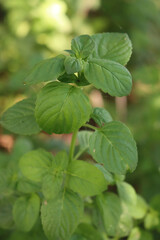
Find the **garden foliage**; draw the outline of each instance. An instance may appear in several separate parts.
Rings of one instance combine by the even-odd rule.
[[[149,207],[142,197],[138,195],[132,186],[125,181],[126,172],[133,172],[136,168],[138,159],[136,144],[130,131],[126,125],[118,121],[114,121],[108,111],[102,108],[92,108],[89,99],[83,91],[84,87],[90,84],[108,94],[118,97],[126,96],[130,94],[132,87],[132,79],[131,75],[125,66],[129,60],[132,52],[132,43],[126,34],[116,33],[104,33],[91,36],[83,35],[74,38],[71,43],[71,50],[66,50],[66,55],[61,54],[56,57],[41,61],[29,73],[24,81],[27,86],[44,82],[43,86],[36,96],[24,99],[7,110],[1,117],[2,126],[14,133],[22,135],[32,135],[43,131],[49,134],[56,133],[56,134],[73,133],[69,152],[61,151],[55,155],[43,149],[33,150],[27,143],[16,160],[13,156],[13,161],[6,166],[2,166],[0,181],[1,197],[0,209],[7,212],[7,216],[1,224],[1,228],[14,230],[9,240],[27,239],[31,238],[57,240],[103,240],[112,238],[119,239],[127,236],[129,240],[140,240],[149,235],[147,231],[141,231],[135,222],[143,222],[146,229],[156,228],[159,223],[158,212]],[[91,156],[92,160],[82,160],[81,155],[86,152]],[[75,146],[78,137],[79,150],[75,155]],[[95,126],[89,124],[90,118],[96,122]],[[115,184],[117,191],[111,190]],[[89,130],[81,130],[82,126]],[[41,224],[45,234],[42,233]]]

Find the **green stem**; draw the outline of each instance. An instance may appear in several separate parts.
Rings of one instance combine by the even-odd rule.
[[[73,133],[72,138],[69,154],[69,161],[71,162],[73,158],[74,154],[75,147],[77,134],[78,132],[78,130],[77,130]]]
[[[91,129],[96,130],[97,130],[97,127],[95,127],[89,124],[85,124],[82,126],[87,127]]]
[[[80,155],[81,156],[87,149],[87,147],[82,149],[75,155],[74,160],[78,159]]]

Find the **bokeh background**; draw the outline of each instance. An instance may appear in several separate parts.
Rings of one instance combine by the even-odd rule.
[[[137,142],[139,157],[139,162],[136,171],[132,174],[127,174],[127,181],[131,182],[139,194],[141,194],[149,203],[158,194],[160,194],[160,0],[26,0],[0,0],[0,115],[9,107],[16,102],[24,98],[25,96],[37,91],[36,87],[29,88],[25,86],[23,81],[26,73],[34,64],[45,58],[52,57],[62,52],[66,49],[70,49],[70,42],[73,37],[82,34],[92,34],[102,32],[124,32],[128,34],[133,44],[133,53],[130,61],[127,67],[130,71],[133,77],[133,88],[130,96],[122,98],[114,98],[91,87],[86,88],[93,106],[105,106],[108,111],[110,111],[114,119],[124,121],[131,130]],[[42,133],[38,136],[28,137],[20,137],[11,133],[0,127],[0,163],[3,168],[11,156],[18,158],[23,151],[18,149],[42,147],[55,151],[66,148],[67,150],[71,135],[56,135],[48,136]]]

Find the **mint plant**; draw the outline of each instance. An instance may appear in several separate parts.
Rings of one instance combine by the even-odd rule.
[[[51,134],[73,133],[69,152],[61,151],[55,156],[43,149],[31,150],[27,148],[14,163],[8,165],[6,171],[1,178],[2,199],[12,199],[10,210],[10,224],[6,221],[6,228],[14,230],[11,239],[18,239],[17,236],[26,237],[34,237],[38,239],[63,240],[121,239],[128,236],[128,240],[133,240],[139,229],[134,227],[135,219],[140,221],[145,217],[147,212],[152,216],[157,214],[147,204],[135,191],[131,185],[125,182],[125,176],[127,172],[133,172],[137,165],[137,151],[136,144],[128,127],[119,121],[114,121],[108,111],[103,108],[92,108],[88,98],[83,91],[84,87],[90,84],[108,94],[119,97],[128,95],[132,87],[132,80],[131,75],[124,65],[129,61],[132,50],[131,42],[126,34],[112,33],[103,33],[91,36],[83,35],[74,38],[71,43],[71,50],[66,50],[68,55],[61,55],[40,62],[29,72],[25,80],[25,84],[30,85],[46,82],[36,96],[29,97],[15,104],[5,112],[1,118],[1,123],[3,127],[16,134],[25,135],[37,134],[41,131]],[[82,160],[81,156],[86,152],[91,155],[92,160]],[[111,185],[116,185],[118,193],[107,189]],[[75,149],[77,138],[79,143],[79,150],[75,154]],[[95,126],[88,124],[91,118],[96,122]],[[149,230],[152,221],[146,220]],[[41,223],[46,236],[42,235]],[[144,232],[140,232],[140,239]],[[80,130],[84,126],[86,130]]]

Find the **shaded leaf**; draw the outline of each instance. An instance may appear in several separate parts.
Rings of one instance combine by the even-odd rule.
[[[37,123],[36,122],[34,114],[35,106],[35,99],[33,98],[27,98],[29,99],[25,99],[17,103],[5,111],[1,118],[1,120],[0,122],[3,127],[14,133],[24,135],[29,135],[36,134],[41,131]]]
[[[80,199],[78,195],[72,192],[64,192],[64,193],[58,196],[52,200],[46,201],[43,204],[41,210],[41,215],[43,228],[46,235],[50,240],[54,239],[59,240],[69,240],[72,234],[75,230],[81,219],[81,218],[83,211],[83,203],[81,199]]]
[[[97,196],[97,200],[98,206],[100,210],[104,224],[108,236],[113,236],[111,237],[117,236],[117,232],[118,226],[122,212],[122,208],[120,200],[116,194],[112,193],[109,193],[105,194]]]
[[[133,138],[129,129],[123,124],[117,121],[113,121],[106,124],[102,128],[98,128],[91,136],[89,141],[90,149],[91,154],[96,161],[105,165],[103,166],[109,171],[119,174],[125,174],[126,170],[134,171],[136,167],[137,163],[137,151],[136,144]]]
[[[52,199],[58,195],[61,190],[62,192],[62,188],[64,187],[64,185],[66,174],[64,170],[66,170],[68,165],[68,160],[69,162],[68,155],[65,153],[67,152],[61,151],[63,152],[59,152],[53,159],[52,162],[52,166],[49,172],[43,178],[42,187],[42,191],[46,199]]]
[[[63,55],[58,55],[57,57],[44,60],[34,66],[28,74],[26,78],[25,79],[25,83],[29,85],[34,84],[41,83],[39,82],[44,82],[52,80],[56,80],[59,76],[63,74],[65,69],[64,68],[64,64],[65,56]]]
[[[38,150],[31,151],[23,155],[21,159],[20,160],[20,164],[19,162],[20,169],[25,177],[33,181],[37,182],[41,182],[43,178],[44,175],[48,172],[50,167],[51,167],[51,163],[53,158],[52,154],[42,149],[38,149]]]
[[[36,221],[38,217],[40,204],[40,200],[38,196],[35,194],[33,194],[29,197],[21,197],[17,199],[13,207],[13,217],[16,225],[19,230],[27,232],[31,230]]]
[[[91,196],[96,195],[100,193],[105,190],[107,185],[104,177],[102,173],[93,165],[83,161],[77,160],[73,161],[72,161],[68,168],[67,172],[69,175],[68,183],[68,187],[75,192],[76,192],[82,195],[83,196]]]

